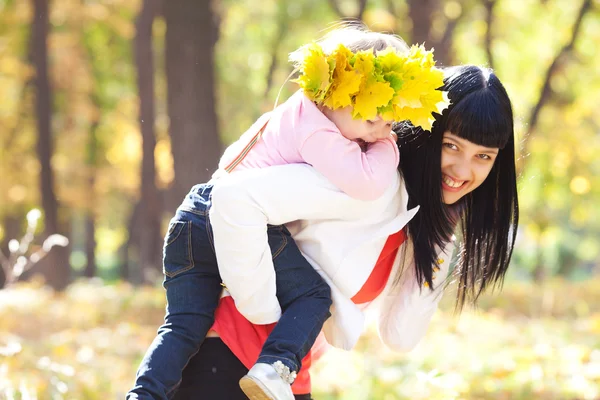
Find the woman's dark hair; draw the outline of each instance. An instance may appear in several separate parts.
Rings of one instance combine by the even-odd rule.
[[[516,181],[513,116],[510,99],[504,87],[491,70],[473,66],[460,66],[445,69],[444,85],[441,89],[447,91],[451,104],[441,115],[437,114],[431,132],[426,132],[407,123],[401,123],[393,127],[399,138],[400,162],[399,169],[405,182],[409,197],[409,208],[420,206],[420,210],[408,224],[408,234],[412,241],[417,279],[420,285],[426,282],[432,290],[433,267],[436,263],[438,251],[448,243],[457,227],[461,244],[457,268],[459,283],[456,305],[460,311],[468,298],[474,303],[488,285],[501,285],[513,251],[518,221],[518,203]],[[441,158],[443,134],[448,131],[477,145],[488,147],[498,147],[500,151],[488,176],[480,186],[453,205],[443,204]]]

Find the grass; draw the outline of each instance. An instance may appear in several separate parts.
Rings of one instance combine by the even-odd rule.
[[[371,325],[354,352],[330,351],[315,365],[313,376],[314,397],[319,400],[412,399],[600,399],[600,279],[579,283],[554,281],[541,287],[525,283],[507,283],[503,291],[483,298],[477,311],[467,310],[460,317],[454,316],[450,296],[442,302],[441,310],[436,314],[426,337],[414,351],[405,355],[393,353],[381,345],[374,329]],[[124,283],[104,285],[99,281],[82,281],[71,285],[65,293],[56,294],[35,282],[0,291],[0,399],[122,399],[132,383],[138,363],[162,321],[165,297],[161,288],[131,286]]]

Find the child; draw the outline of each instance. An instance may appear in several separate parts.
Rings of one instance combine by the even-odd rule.
[[[297,82],[302,88],[283,104],[263,116],[236,142],[225,151],[215,178],[238,170],[294,163],[309,163],[343,192],[353,197],[370,201],[382,195],[397,172],[398,150],[391,132],[391,122],[409,119],[414,124],[429,130],[433,119],[432,112],[439,112],[443,102],[442,92],[435,90],[443,84],[441,72],[435,69],[432,54],[420,48],[409,48],[396,36],[347,27],[332,32],[319,42],[303,47],[290,55],[300,72]],[[256,364],[240,382],[243,391],[252,399],[294,399],[290,385],[329,314],[331,299],[329,287],[301,254],[284,226],[265,227],[273,258],[247,259],[244,250],[253,243],[242,243],[238,255],[219,253],[220,242],[227,238],[212,233],[228,220],[210,221],[214,178],[210,183],[195,186],[178,209],[165,238],[164,257],[165,286],[168,301],[165,321],[139,368],[135,386],[128,395],[128,399],[151,398],[170,398],[180,384],[182,369],[196,352],[212,325],[222,286],[226,286],[240,312],[253,323],[262,324],[278,322],[264,346]],[[231,262],[232,257],[244,263]]]

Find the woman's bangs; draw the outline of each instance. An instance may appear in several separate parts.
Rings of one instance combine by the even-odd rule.
[[[512,117],[512,113],[508,107],[508,112],[504,105],[499,103],[496,96],[493,95],[492,91],[488,88],[487,90],[483,90],[471,93],[462,99],[449,112],[446,126],[448,131],[475,144],[486,147],[503,149],[513,134]]]

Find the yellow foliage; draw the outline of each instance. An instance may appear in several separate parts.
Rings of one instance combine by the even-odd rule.
[[[166,139],[157,141],[155,149],[155,160],[157,172],[157,188],[164,189],[170,185],[174,178],[173,159],[171,151],[170,141]]]
[[[408,120],[417,126],[429,131],[434,120],[432,113],[440,113],[448,104],[447,99],[439,89],[443,84],[443,72],[435,67],[432,51],[426,51],[423,46],[412,46],[408,54],[401,54],[390,48],[381,51],[376,54],[371,50],[352,52],[341,43],[331,54],[325,54],[320,45],[314,43],[304,47],[300,63],[300,77],[293,81],[298,83],[307,97],[319,104],[335,109],[342,107],[353,106],[352,114],[355,119],[370,120],[379,115],[385,120],[392,121]]]
[[[319,45],[313,44],[304,49],[305,53],[304,58],[304,62],[301,68],[301,75],[295,80],[301,87],[305,88],[305,92],[313,100],[319,102],[323,101],[330,85],[330,66],[327,59]]]
[[[513,400],[598,398],[600,394],[600,352],[597,347],[600,330],[600,280],[578,284],[551,281],[543,291],[525,283],[507,284],[502,293],[483,297],[480,311],[465,311],[460,318],[453,316],[449,302],[444,302],[432,322],[427,336],[413,352],[404,355],[391,352],[380,343],[374,325],[370,323],[355,352],[331,350],[315,364],[312,377],[315,397],[335,399],[509,399]],[[0,399],[11,392],[22,398],[101,399],[123,398],[133,381],[138,362],[153,338],[162,320],[165,302],[163,289],[159,287],[135,287],[122,283],[106,286],[97,281],[80,281],[69,287],[64,294],[57,294],[35,282],[0,291]],[[544,291],[550,291],[558,300],[551,309],[542,310]],[[585,313],[575,310],[580,302],[590,305]],[[571,384],[574,376],[579,380],[577,385]]]
[[[387,82],[367,81],[362,87],[360,93],[355,96],[355,105],[353,111],[353,117],[368,120],[374,119],[377,115],[380,104],[386,104],[391,101],[394,95],[394,91]]]
[[[353,70],[350,64],[350,59],[353,54],[343,46],[340,46],[335,53],[335,67],[332,74],[331,95],[325,98],[324,105],[334,110],[340,108],[346,107],[352,105],[352,96],[359,91],[363,76],[360,72]]]
[[[588,193],[590,191],[591,187],[590,181],[585,177],[581,176],[577,176],[573,177],[570,183],[570,188],[573,193],[580,195]]]

